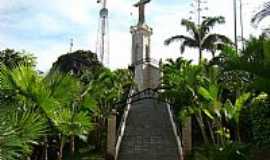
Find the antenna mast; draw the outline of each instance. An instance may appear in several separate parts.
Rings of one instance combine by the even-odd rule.
[[[70,40],[70,53],[72,53],[74,44],[74,42],[73,38],[71,39]]]
[[[109,13],[107,7],[107,0],[97,0],[97,3],[101,4],[102,7],[99,13],[99,21],[98,34],[96,46],[96,52],[98,56],[100,61],[104,66],[109,67],[109,30],[108,15]]]

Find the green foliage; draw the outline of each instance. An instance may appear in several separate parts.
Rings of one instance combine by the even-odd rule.
[[[104,70],[98,77],[97,79],[92,81],[89,85],[89,92],[93,97],[96,101],[98,106],[96,111],[97,111],[99,116],[102,117],[107,117],[111,112],[111,111],[115,104],[124,99],[122,97],[125,92],[129,91],[130,87],[134,84],[132,77],[128,71],[122,70],[117,70],[113,72],[109,70]]]
[[[239,71],[248,73],[248,75],[244,77],[242,75],[244,81],[249,82],[248,84],[247,82],[248,87],[247,88],[251,90],[256,90],[265,92],[270,93],[269,88],[269,78],[270,69],[269,71],[270,62],[269,58],[270,50],[269,45],[270,41],[267,37],[262,35],[259,38],[251,37],[249,41],[247,41],[246,48],[242,51],[240,55],[237,56],[228,52],[230,50],[225,50],[221,56],[218,59],[216,64],[223,67],[225,72],[226,71]]]
[[[70,136],[77,136],[85,140],[89,132],[92,128],[91,117],[90,113],[95,103],[87,93],[81,94],[83,88],[78,80],[70,76],[61,74],[58,72],[52,73],[45,78],[39,76],[30,66],[21,66],[11,69],[2,66],[0,73],[1,85],[0,84],[1,89],[8,90],[16,93],[16,99],[18,100],[18,104],[24,104],[22,108],[17,108],[22,110],[23,114],[25,109],[28,110],[34,108],[38,116],[45,117],[45,122],[50,124],[50,127],[67,137]],[[28,131],[34,135],[39,134],[31,126],[35,127],[32,123],[39,124],[35,119],[30,119],[32,122],[27,126],[23,126],[29,123],[20,123],[16,125],[29,129]],[[25,143],[34,138],[27,136],[25,138],[21,136],[20,137]],[[25,121],[25,116],[21,116],[23,119],[14,120],[17,116],[12,116],[14,122]],[[29,153],[30,149],[26,150],[23,150],[20,154],[24,155]],[[19,134],[19,130],[14,132]],[[4,118],[8,120],[8,116]],[[43,124],[41,125],[45,126],[47,125]]]
[[[7,49],[0,51],[0,64],[1,66],[4,65],[9,68],[13,68],[18,66],[20,65],[35,66],[36,64],[36,58],[31,54],[29,54],[24,51],[21,52],[13,50],[14,49]]]
[[[55,70],[59,70],[61,73],[74,75],[79,78],[84,82],[89,83],[92,78],[98,76],[98,74],[102,71],[103,67],[101,63],[99,62],[96,54],[90,51],[78,50],[71,53],[68,53],[59,57],[57,61],[54,63],[52,68],[50,72],[54,72]]]
[[[54,115],[52,118],[52,120],[57,129],[65,136],[69,136],[74,135],[81,137],[85,137],[87,136],[89,132],[93,127],[90,120],[91,120],[89,116],[86,112],[75,112],[67,108],[62,108],[64,109],[60,109],[54,113]],[[86,139],[88,138],[84,138],[82,139]]]
[[[194,149],[193,153],[188,157],[188,160],[249,160],[249,150],[248,146],[241,144],[233,143],[229,143],[223,146],[217,145],[211,145],[203,146],[199,148]]]
[[[176,61],[168,60],[168,63],[163,65],[163,70],[164,76],[163,76],[161,89],[164,89],[164,91],[161,96],[161,97],[167,100],[176,107],[176,109],[178,112],[181,108],[192,105],[193,99],[196,97],[195,92],[197,88],[204,80],[200,75],[201,75],[202,71],[203,70],[201,66],[196,66],[191,64],[191,61],[187,61],[179,57]]]
[[[230,100],[227,100],[224,106],[224,113],[229,120],[233,120],[235,124],[239,124],[240,114],[242,110],[242,109],[249,99],[251,95],[250,93],[245,93],[241,95],[236,99],[234,106]]]
[[[251,113],[252,129],[253,139],[255,144],[262,148],[270,148],[270,105],[270,101],[268,95],[264,94],[261,94],[255,99],[252,107],[251,108]]]
[[[213,83],[215,82],[211,82],[209,87],[208,88],[200,87],[198,90],[199,95],[203,97],[203,99],[207,101],[208,102],[204,102],[202,101],[204,104],[203,109],[202,109],[205,114],[211,119],[214,119],[212,115],[218,116],[217,117],[218,120],[221,116],[221,110],[222,104],[220,100],[220,92],[221,94],[220,87],[216,84]]]
[[[50,96],[55,98],[57,101],[61,103],[61,105],[70,105],[71,102],[78,97],[81,91],[81,86],[80,81],[79,81],[72,77],[68,75],[63,74],[57,71],[54,72],[45,77],[44,82],[46,86],[46,87],[50,89]],[[68,91],[67,93],[67,89],[68,87]]]
[[[31,155],[32,151],[32,144],[38,144],[39,140],[42,136],[46,134],[47,126],[46,121],[43,117],[36,113],[31,111],[22,111],[10,112],[6,111],[6,112],[0,114],[0,122],[1,120],[0,127],[0,160],[12,160],[23,159],[23,157],[27,155]]]

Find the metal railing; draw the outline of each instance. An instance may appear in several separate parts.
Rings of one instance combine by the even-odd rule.
[[[178,124],[179,124],[174,112],[174,111],[169,103],[167,103],[167,109],[169,114],[170,120],[172,127],[173,132],[175,136],[177,144],[179,157],[179,160],[184,160],[183,153],[183,149],[182,145],[183,147],[182,140],[181,131]]]
[[[139,60],[132,64],[132,66],[140,65],[141,64],[148,63],[159,66],[159,61],[155,59],[151,58],[144,58],[140,60]]]
[[[128,97],[130,97],[134,94],[134,90],[131,88],[127,99],[126,102],[126,107],[124,108],[124,112],[122,116],[121,117],[120,123],[118,127],[117,132],[115,151],[116,151],[115,154],[115,160],[119,159],[118,158],[118,156],[120,148],[121,143],[123,138],[126,125],[127,120],[131,105],[130,102],[130,98]]]
[[[133,95],[130,97],[128,98],[130,99],[129,103],[131,104],[144,99],[158,99],[158,92],[157,92],[153,89],[149,89],[151,88],[147,89],[146,89]]]

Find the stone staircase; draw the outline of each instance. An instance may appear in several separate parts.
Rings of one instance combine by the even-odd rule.
[[[172,126],[170,122],[169,115],[166,104],[158,101],[154,99],[143,99],[132,104],[127,121],[126,127],[123,139],[120,148],[118,156],[118,160],[178,160],[178,149],[176,139],[172,129]]]

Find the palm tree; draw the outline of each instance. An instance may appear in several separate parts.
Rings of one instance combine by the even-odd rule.
[[[75,137],[78,137],[84,140],[86,140],[89,132],[92,128],[91,117],[92,116],[90,112],[93,111],[93,107],[95,107],[95,103],[93,99],[87,93],[87,88],[82,86],[78,80],[68,75],[64,75],[56,71],[56,72],[49,74],[44,80],[45,85],[50,89],[50,96],[54,98],[59,104],[59,106],[53,110],[53,114],[49,115],[51,120],[56,129],[60,132],[59,147],[59,155],[58,159],[61,160],[63,157],[63,148],[68,139],[70,143],[70,153],[73,158],[75,151]],[[67,87],[69,91],[66,92]]]
[[[221,46],[225,43],[231,43],[230,39],[223,35],[214,33],[210,33],[210,30],[217,24],[222,24],[226,23],[224,17],[206,17],[200,25],[197,25],[193,22],[189,20],[185,19],[182,20],[181,25],[184,26],[191,36],[181,35],[177,35],[167,39],[164,43],[167,45],[171,44],[173,42],[177,41],[181,41],[181,43],[180,50],[182,54],[184,52],[186,47],[194,48],[198,48],[199,52],[199,63],[201,63],[202,59],[202,51],[206,50],[211,52],[214,58],[215,54],[215,51],[221,48]]]
[[[264,6],[259,12],[254,15],[252,19],[252,23],[256,25],[257,24],[263,20],[265,18],[270,15],[270,2],[266,2],[264,5]]]
[[[0,89],[7,90],[11,90],[15,95],[18,104],[26,104],[21,108],[31,110],[30,106],[33,106],[39,115],[47,120],[47,124],[49,124],[51,130],[53,130],[60,135],[59,142],[59,159],[62,159],[63,148],[68,139],[70,139],[70,152],[73,156],[75,149],[75,137],[79,137],[85,139],[92,127],[91,118],[94,105],[94,101],[89,95],[85,93],[87,89],[83,88],[80,84],[80,81],[70,76],[61,74],[59,72],[53,73],[44,78],[40,76],[30,66],[20,66],[12,69],[2,66],[0,73],[0,78],[1,82]]]
[[[13,102],[1,103],[0,104],[1,111],[0,116],[0,139],[2,140],[0,143],[0,159],[6,160],[19,159],[26,159],[31,155],[33,146],[36,145],[40,145],[39,140],[41,138],[47,134],[47,130],[48,124],[44,113],[42,108],[37,108],[37,104],[33,102],[38,98],[34,95],[37,93],[44,93],[39,91],[39,86],[40,78],[35,71],[32,70],[31,67],[21,67],[12,69],[5,66],[1,66],[0,75],[1,84],[0,86],[0,90],[5,92],[6,91],[13,93],[14,98]]]

